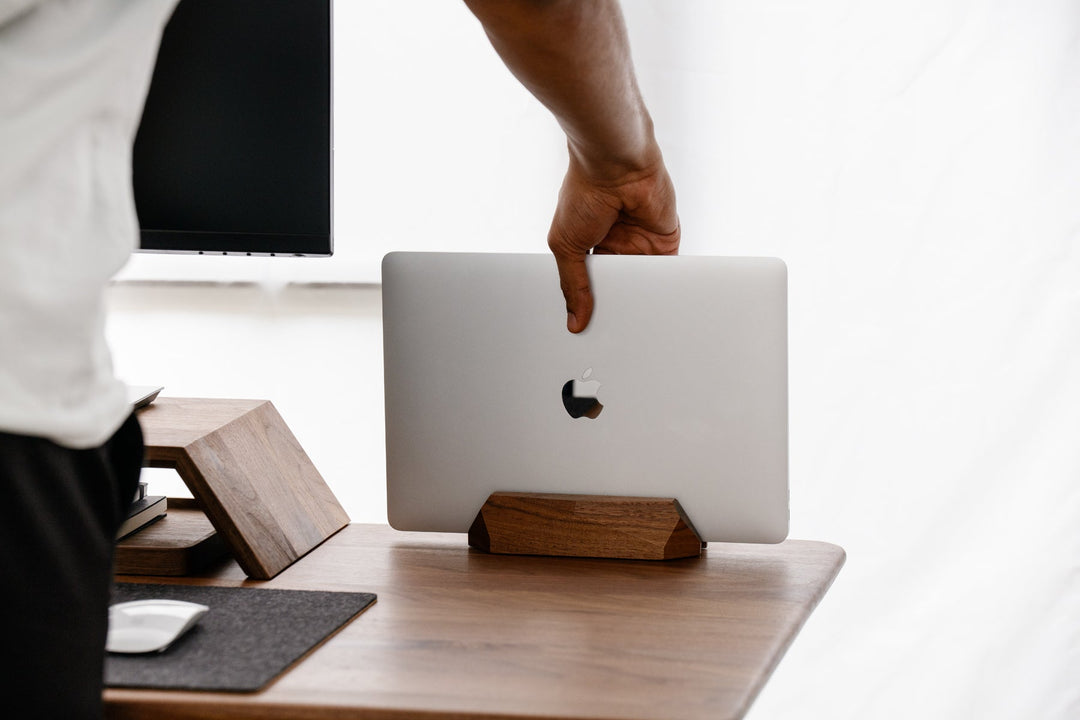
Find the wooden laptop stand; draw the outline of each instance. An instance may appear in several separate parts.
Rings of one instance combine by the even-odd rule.
[[[138,412],[146,447],[145,466],[175,468],[213,529],[198,512],[171,501],[167,517],[117,543],[117,572],[136,574],[184,574],[198,570],[192,565],[221,545],[212,541],[214,530],[249,578],[264,580],[273,577],[349,523],[349,517],[272,404],[265,400],[236,400],[161,398]]]
[[[496,492],[491,495],[481,508],[468,533],[469,545],[491,553],[659,560],[700,556],[704,544],[676,499],[614,496]]]

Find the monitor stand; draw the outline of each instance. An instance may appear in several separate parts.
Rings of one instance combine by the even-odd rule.
[[[117,543],[117,568],[136,566],[151,574],[150,559],[175,572],[191,565],[175,556],[177,529],[185,539],[180,549],[191,553],[196,546],[211,554],[215,546],[207,536],[209,524],[246,574],[253,579],[263,580],[272,578],[349,523],[348,516],[272,403],[265,400],[241,400],[161,397],[137,411],[146,444],[145,466],[175,469],[190,490],[205,521],[174,510],[187,510],[170,499],[168,514],[151,526]],[[159,552],[153,553],[155,538],[160,538]]]

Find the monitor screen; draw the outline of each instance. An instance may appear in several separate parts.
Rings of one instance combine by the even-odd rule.
[[[331,0],[181,0],[165,29],[134,148],[133,181],[143,250],[213,254],[266,255],[331,255],[332,249]]]

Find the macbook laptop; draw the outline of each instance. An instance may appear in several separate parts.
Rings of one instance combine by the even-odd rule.
[[[134,409],[140,409],[152,403],[164,388],[161,386],[127,386],[127,399]]]
[[[414,531],[466,532],[489,494],[499,491],[676,497],[704,542],[781,542],[788,532],[788,479],[786,265],[773,258],[598,256],[588,258],[596,305],[590,326],[578,336],[568,332],[555,262],[548,254],[390,253],[382,262],[388,519],[393,528]]]

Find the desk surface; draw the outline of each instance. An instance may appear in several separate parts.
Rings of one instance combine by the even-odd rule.
[[[107,718],[365,718],[540,718],[741,718],[844,563],[844,550],[826,543],[791,540],[779,545],[709,545],[703,558],[672,561],[626,561],[486,555],[469,549],[464,535],[401,533],[384,526],[349,525],[271,581],[253,583],[233,561],[199,578],[160,578],[165,582],[376,592],[379,601],[261,692],[244,694],[106,690]],[[117,579],[146,582],[146,577],[126,576]]]

